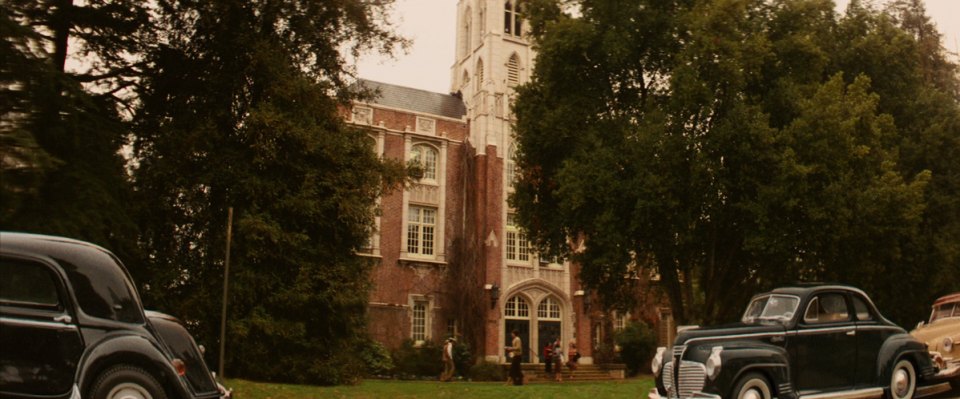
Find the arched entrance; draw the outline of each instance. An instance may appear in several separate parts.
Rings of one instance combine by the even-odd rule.
[[[511,331],[517,330],[524,345],[523,362],[532,363],[541,363],[545,360],[540,358],[542,348],[556,339],[560,339],[561,343],[565,342],[563,332],[563,303],[555,294],[546,294],[541,291],[537,291],[540,295],[531,296],[526,293],[517,293],[506,300],[504,307],[504,346],[510,346],[512,338]],[[533,313],[531,309],[537,309]]]

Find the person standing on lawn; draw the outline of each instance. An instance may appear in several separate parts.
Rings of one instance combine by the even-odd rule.
[[[512,342],[511,346],[506,347],[511,357],[511,364],[509,376],[514,385],[523,385],[523,374],[521,369],[522,353],[522,340],[520,339],[518,330],[514,329],[511,333],[512,337]]]
[[[441,373],[440,381],[447,382],[451,380],[455,371],[453,356],[453,347],[455,339],[453,338],[448,338],[445,343],[443,347],[442,359],[444,368],[442,375]]]

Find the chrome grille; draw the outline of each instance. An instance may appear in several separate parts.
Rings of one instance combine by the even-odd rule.
[[[679,396],[682,398],[687,398],[698,392],[702,391],[704,386],[706,373],[704,364],[696,362],[682,361],[680,365],[678,381]]]
[[[662,371],[664,388],[666,389],[668,398],[676,398],[677,394],[675,390],[674,377],[674,362],[670,361],[665,364]]]

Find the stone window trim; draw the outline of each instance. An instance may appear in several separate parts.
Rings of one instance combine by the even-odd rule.
[[[430,187],[438,193],[436,203],[424,204],[416,202],[411,189],[403,190],[403,199],[401,221],[401,245],[399,258],[421,261],[432,261],[442,264],[446,263],[445,254],[446,190],[447,186],[446,181],[448,144],[447,140],[429,140],[415,139],[414,134],[404,134],[405,161],[409,161],[414,145],[427,144],[438,150],[437,173],[434,185],[421,184],[425,187]],[[433,234],[433,254],[413,253],[409,252],[409,234],[411,206],[421,207],[425,205],[436,208],[436,221]]]
[[[436,186],[440,186],[439,172],[441,152],[439,147],[432,143],[421,141],[417,141],[412,143],[408,156],[408,161],[415,161],[418,157],[421,164],[424,168],[424,176],[414,184],[423,184]]]
[[[408,214],[406,236],[406,255],[413,257],[418,257],[431,258],[435,256],[437,244],[437,209],[434,207],[413,205],[409,205],[407,213]]]
[[[419,347],[432,338],[432,328],[434,308],[433,300],[430,296],[418,294],[412,294],[408,296],[409,316],[410,323],[409,336],[414,342],[414,346]]]
[[[503,31],[506,36],[523,37],[523,15],[519,0],[506,0],[504,3],[504,29]]]
[[[504,220],[504,241],[503,245],[504,257],[508,266],[516,266],[533,268],[537,262],[536,255],[526,235],[515,223],[515,212],[509,209]]]

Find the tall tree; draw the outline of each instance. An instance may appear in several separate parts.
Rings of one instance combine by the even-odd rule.
[[[916,262],[922,235],[931,171],[924,161],[907,170],[900,163],[902,139],[896,112],[887,104],[907,104],[907,98],[889,99],[898,90],[922,88],[922,79],[910,79],[917,63],[914,41],[880,12],[861,8],[841,20],[829,0],[780,1],[728,0],[654,1],[579,1],[580,16],[558,16],[543,5],[532,10],[539,56],[532,82],[520,89],[516,107],[521,177],[514,200],[521,220],[545,251],[564,252],[570,237],[585,239],[586,245],[572,255],[583,264],[581,280],[600,291],[610,305],[629,303],[627,275],[635,264],[656,268],[674,311],[681,322],[729,320],[735,318],[752,292],[799,280],[842,281],[885,294],[896,280],[909,276],[914,282],[933,265]],[[916,310],[918,301],[896,306],[899,319]],[[872,42],[878,45],[857,58],[857,50]],[[903,56],[894,63],[887,62],[893,54]],[[939,106],[949,111],[955,102]]]
[[[4,98],[3,123],[0,139],[13,156],[4,160],[3,173],[4,203],[0,221],[6,229],[65,235],[92,241],[110,248],[129,260],[136,252],[136,230],[129,201],[130,188],[120,151],[129,133],[121,115],[131,105],[126,94],[138,75],[136,54],[152,40],[146,11],[138,1],[114,0],[92,0],[77,4],[70,0],[25,1],[11,0],[1,3],[4,49],[2,72]],[[68,67],[68,58],[77,62],[74,68]]]
[[[352,351],[364,345],[369,263],[355,254],[370,236],[376,197],[403,180],[403,166],[378,159],[366,133],[344,125],[341,101],[356,97],[348,88],[349,70],[340,50],[378,49],[385,52],[405,43],[381,22],[390,2],[271,0],[255,2],[236,0],[188,1],[158,1],[165,41],[147,57],[154,67],[145,80],[137,115],[136,186],[145,210],[141,221],[152,272],[146,296],[157,305],[183,316],[205,342],[217,342],[228,207],[235,208],[227,341],[226,371],[229,375],[285,381],[333,384],[357,381],[362,369]]]

